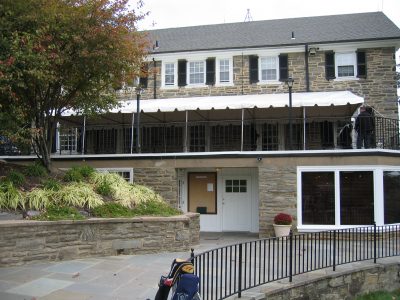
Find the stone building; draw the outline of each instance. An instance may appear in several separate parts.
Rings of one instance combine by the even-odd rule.
[[[65,168],[75,164],[87,163],[97,168],[120,173],[131,181],[150,185],[170,202],[184,211],[199,212],[201,231],[240,231],[259,232],[260,236],[270,235],[274,216],[281,211],[294,215],[296,231],[306,231],[384,223],[400,223],[400,208],[398,195],[400,183],[400,162],[397,94],[395,76],[395,53],[400,44],[400,30],[382,13],[368,13],[224,24],[155,30],[147,32],[152,47],[143,66],[143,77],[139,80],[142,90],[126,86],[119,92],[122,106],[95,119],[69,114],[59,126],[54,165]],[[370,110],[373,129],[368,131],[369,143],[357,150],[355,122],[362,104]]]

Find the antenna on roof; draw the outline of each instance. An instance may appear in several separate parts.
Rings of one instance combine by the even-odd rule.
[[[253,21],[253,19],[250,12],[250,9],[247,9],[247,14],[246,14],[244,22],[249,22]]]

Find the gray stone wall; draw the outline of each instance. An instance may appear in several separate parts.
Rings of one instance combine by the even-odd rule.
[[[169,203],[174,207],[178,207],[178,194],[177,189],[178,185],[177,180],[177,176],[175,168],[134,168],[134,183],[145,185],[151,187],[154,191],[158,193]]]
[[[367,78],[363,79],[342,81],[338,80],[326,80],[325,75],[325,52],[319,51],[316,55],[309,58],[310,91],[314,92],[323,91],[330,91],[347,90],[365,98],[366,104],[371,105],[382,114],[387,117],[396,117],[397,113],[397,107],[396,103],[397,95],[395,76],[395,50],[392,46],[387,48],[377,48],[365,49],[367,58]],[[247,94],[279,93],[287,92],[287,87],[283,84],[249,84],[249,74],[248,55],[240,56],[233,56],[233,86],[210,86],[198,88],[192,88],[160,89],[161,83],[161,61],[157,61],[155,70],[151,62],[149,72],[148,88],[142,96],[142,99],[154,99],[154,69],[156,72],[156,92],[157,98],[162,98],[204,96],[236,95]],[[289,75],[295,79],[293,92],[302,92],[306,91],[305,71],[305,58],[304,53],[288,53]],[[124,99],[131,95],[123,96]]]
[[[297,214],[297,188],[296,184],[297,180],[296,166],[289,165],[285,166],[271,166],[265,167],[259,167],[259,172],[258,176],[259,180],[259,234],[260,238],[274,236],[273,221],[276,214],[281,213],[287,213],[291,215],[295,218]],[[293,228],[296,228],[296,219],[294,219]]]
[[[377,291],[393,291],[400,288],[400,283],[399,276],[400,268],[398,262],[383,263],[364,265],[361,268],[353,267],[357,269],[350,268],[344,271],[325,271],[329,274],[322,277],[320,272],[313,276],[311,275],[315,272],[293,277],[294,283],[272,283],[267,285],[262,296],[257,297],[257,299],[280,300],[297,299],[320,300],[327,300],[354,299],[359,295]],[[245,297],[242,299],[250,299]]]
[[[0,266],[18,265],[40,261],[54,261],[87,257],[104,256],[123,254],[134,254],[153,253],[171,251],[189,251],[192,246],[199,243],[199,214],[189,213],[185,215],[173,217],[142,217],[127,219],[94,219],[79,221],[55,221],[51,222],[39,221],[0,221]]]

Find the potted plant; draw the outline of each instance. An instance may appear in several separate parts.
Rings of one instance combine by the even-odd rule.
[[[274,218],[274,223],[273,225],[276,237],[280,237],[287,236],[289,235],[292,224],[293,219],[291,215],[284,213],[278,213]]]

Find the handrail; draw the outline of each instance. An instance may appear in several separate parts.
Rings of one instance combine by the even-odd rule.
[[[224,299],[237,293],[240,299],[243,291],[274,281],[288,278],[291,283],[293,276],[325,268],[332,267],[334,272],[338,265],[374,259],[374,263],[380,258],[400,255],[400,225],[374,226],[369,226],[317,232],[296,234],[290,233],[289,237],[269,238],[256,240],[217,248],[195,255],[192,250],[191,258],[195,266],[195,271],[200,279],[200,290],[203,300]]]

